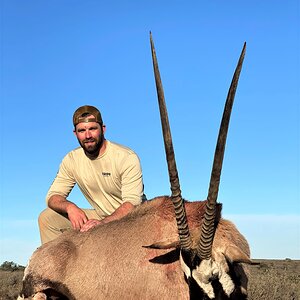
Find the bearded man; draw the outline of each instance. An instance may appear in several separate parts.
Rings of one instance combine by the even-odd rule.
[[[104,135],[106,127],[103,123],[100,111],[94,106],[86,105],[78,108],[74,113],[73,117],[74,133],[81,147],[74,149],[65,156],[62,161],[57,174],[47,194],[46,199],[47,207],[39,216],[39,226],[42,244],[54,239],[63,232],[72,228],[81,232],[85,232],[96,226],[118,219],[128,214],[137,205],[141,203],[143,196],[143,187],[142,172],[139,158],[135,152],[128,148],[105,139]],[[67,199],[76,183],[84,196],[90,204],[93,209],[86,209],[80,208],[73,202]]]

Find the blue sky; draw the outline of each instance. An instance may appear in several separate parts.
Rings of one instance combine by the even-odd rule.
[[[137,152],[141,160],[144,176],[145,192],[149,198],[170,193],[152,66],[149,39],[149,30],[153,35],[167,104],[183,197],[189,200],[201,200],[206,199],[215,145],[222,112],[228,89],[243,43],[247,41],[247,51],[238,87],[229,130],[219,193],[219,201],[223,203],[223,216],[234,221],[250,243],[253,258],[300,259],[300,170],[299,130],[300,126],[299,98],[300,40],[299,1],[199,1],[77,1],[73,0],[33,1],[1,0],[1,90],[0,189],[0,262],[11,260],[24,265],[40,242],[37,221],[38,213],[45,208],[45,196],[64,155],[78,145],[72,131],[72,114],[79,105],[90,104],[99,107],[107,127],[106,138],[130,147]],[[89,206],[76,188],[69,197],[83,208]]]

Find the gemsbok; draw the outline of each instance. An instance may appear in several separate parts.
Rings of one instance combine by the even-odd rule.
[[[244,44],[228,93],[218,136],[207,199],[203,201],[188,202],[182,198],[162,85],[153,40],[150,32],[151,50],[168,168],[171,188],[171,196],[161,196],[145,202],[121,219],[95,227],[87,232],[67,231],[56,239],[41,246],[33,254],[24,272],[23,287],[17,299],[54,299],[74,299],[87,300],[104,299],[109,300],[128,299],[247,299],[247,264],[251,264],[249,246],[245,238],[230,221],[221,218],[221,204],[217,202],[220,178],[231,111],[247,44]]]

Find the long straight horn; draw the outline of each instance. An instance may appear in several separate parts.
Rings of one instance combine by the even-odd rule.
[[[191,250],[191,240],[188,226],[187,222],[185,209],[181,193],[178,174],[176,164],[171,134],[169,123],[167,110],[165,102],[164,93],[157,61],[156,54],[153,41],[151,31],[150,33],[150,40],[152,56],[154,72],[160,112],[162,128],[163,133],[166,156],[167,161],[172,194],[171,196],[174,207],[180,241],[181,248],[187,250]]]
[[[207,200],[206,210],[201,230],[199,246],[197,252],[201,259],[209,259],[211,256],[212,243],[213,241],[215,230],[215,225],[216,205],[218,194],[221,173],[224,154],[227,135],[230,118],[231,113],[235,95],[238,82],[245,54],[246,46],[245,42],[240,56],[228,93],[221,123],[216,147],[210,182]]]

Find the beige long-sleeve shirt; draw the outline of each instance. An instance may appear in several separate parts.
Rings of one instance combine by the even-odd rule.
[[[75,184],[77,184],[85,197],[99,215],[107,216],[114,212],[119,206],[125,202],[129,202],[136,206],[141,203],[143,192],[142,172],[140,162],[138,156],[130,149],[121,145],[111,142],[107,140],[106,150],[101,156],[96,159],[92,160],[87,157],[81,147],[75,149],[67,154],[63,159],[58,172],[47,194],[46,199],[47,204],[50,197],[57,194],[67,198]]]

